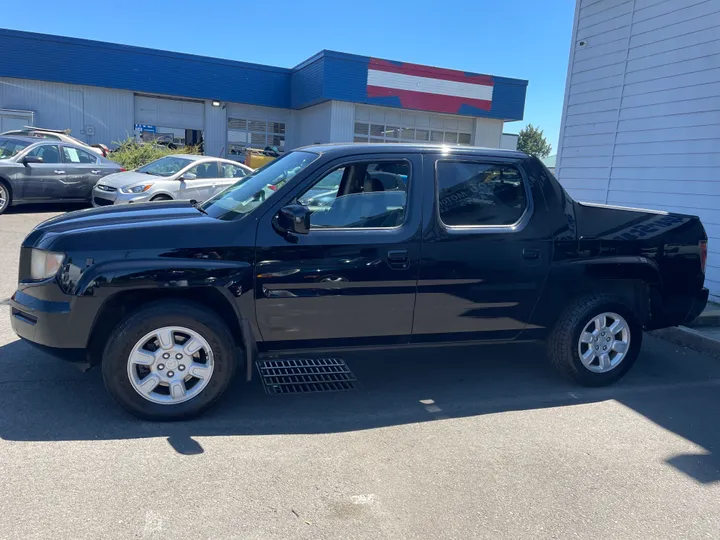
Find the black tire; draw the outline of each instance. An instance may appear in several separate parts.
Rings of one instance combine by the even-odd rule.
[[[150,202],[161,201],[168,201],[173,200],[172,198],[166,195],[158,195],[152,198],[151,198]]]
[[[4,202],[0,202],[0,214],[3,214],[11,206],[12,202],[12,191],[8,183],[3,180],[0,180],[0,200],[4,200]]]
[[[549,360],[560,372],[582,385],[592,387],[606,386],[619,380],[631,369],[637,359],[641,347],[643,335],[642,327],[636,314],[619,298],[613,295],[599,293],[588,295],[575,299],[562,313],[552,331],[547,344],[547,352]],[[617,366],[603,373],[593,372],[582,363],[578,349],[580,336],[588,322],[598,315],[606,312],[616,313],[627,321],[630,334],[629,347],[626,355]]]
[[[150,304],[129,316],[114,329],[105,347],[102,360],[102,373],[106,388],[118,404],[133,415],[145,420],[168,421],[187,419],[201,414],[216,402],[224,393],[233,377],[237,365],[236,353],[232,337],[225,323],[214,313],[196,304],[182,301],[161,301]],[[140,395],[130,383],[127,364],[130,353],[137,342],[150,332],[165,326],[185,327],[198,333],[208,342],[213,354],[214,369],[207,386],[191,400],[175,404],[162,404],[153,402]]]

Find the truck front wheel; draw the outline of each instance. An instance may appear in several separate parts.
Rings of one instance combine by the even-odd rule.
[[[150,420],[178,420],[195,416],[205,411],[223,394],[231,380],[236,366],[235,350],[229,330],[219,317],[203,307],[190,303],[174,301],[152,303],[131,315],[118,325],[105,346],[102,363],[103,379],[110,394],[126,410],[137,417]]]
[[[577,299],[563,312],[551,333],[548,343],[548,357],[557,369],[584,386],[604,386],[614,383],[625,375],[636,361],[642,342],[642,327],[635,313],[616,296],[605,294],[592,294]]]

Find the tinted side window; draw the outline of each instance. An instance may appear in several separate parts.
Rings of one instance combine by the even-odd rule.
[[[226,163],[222,163],[221,165],[223,173],[222,176],[224,178],[241,178],[246,175],[246,171],[241,167]]]
[[[407,189],[410,172],[409,163],[402,161],[396,162],[361,162],[345,165],[326,174],[298,198],[298,202],[307,206],[313,211],[311,215],[311,228],[385,228],[401,226],[404,221],[407,205]]]
[[[213,162],[202,163],[195,166],[191,168],[188,172],[196,175],[197,179],[210,179],[219,177],[218,172],[218,163],[213,161]]]
[[[41,145],[31,150],[28,154],[30,156],[35,156],[39,157],[43,159],[43,163],[53,163],[51,164],[61,163],[61,160],[59,148],[57,145]]]
[[[518,221],[527,207],[527,199],[523,179],[518,169],[513,166],[473,162],[438,161],[437,166],[437,179],[440,217],[443,223],[450,226],[511,225]]]

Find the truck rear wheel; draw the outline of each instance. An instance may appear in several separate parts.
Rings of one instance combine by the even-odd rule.
[[[137,417],[150,420],[178,420],[193,417],[203,412],[219,399],[232,379],[236,364],[235,351],[232,338],[227,327],[219,317],[200,306],[188,302],[165,301],[152,304],[131,315],[118,325],[111,335],[104,350],[102,368],[104,382],[112,397],[126,410]]]
[[[558,370],[585,386],[604,386],[614,383],[625,375],[636,361],[642,342],[642,327],[635,313],[616,296],[605,294],[592,294],[577,299],[563,312],[551,334],[548,343],[548,357]]]

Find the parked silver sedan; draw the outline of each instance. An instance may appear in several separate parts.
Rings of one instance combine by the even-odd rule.
[[[105,206],[109,205],[174,199],[204,201],[208,199],[218,192],[233,184],[251,172],[251,168],[230,160],[196,155],[178,154],[163,157],[135,170],[106,176],[94,186],[92,200],[93,206]]]

